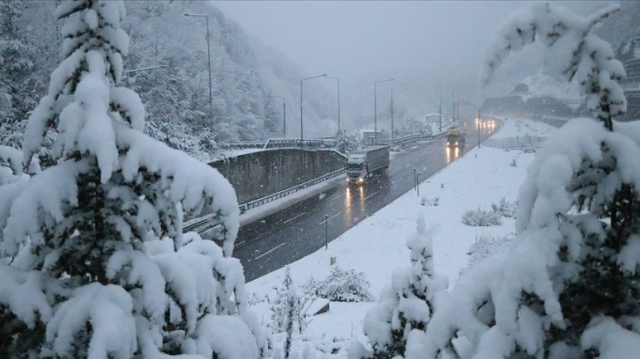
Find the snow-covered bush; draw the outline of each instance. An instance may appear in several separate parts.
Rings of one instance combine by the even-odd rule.
[[[339,151],[343,153],[348,153],[352,151],[357,150],[361,142],[355,134],[348,133],[347,131],[342,130],[336,134],[335,141],[335,148]]]
[[[498,214],[502,217],[509,218],[515,218],[515,214],[517,209],[517,202],[509,202],[503,197],[498,204],[492,202],[491,206],[493,211]]]
[[[268,354],[265,333],[248,309],[241,263],[231,255],[238,228],[238,209],[234,189],[216,170],[143,134],[145,112],[139,97],[134,91],[118,86],[130,39],[119,25],[125,14],[124,4],[118,1],[79,0],[62,2],[55,15],[66,22],[62,28],[63,46],[61,63],[51,76],[48,93],[29,117],[23,146],[25,163],[39,153],[48,132],[57,133],[51,154],[54,165],[31,177],[6,210],[4,198],[0,199],[0,224],[3,230],[0,245],[0,358],[168,358],[188,353],[193,358],[249,359]],[[205,241],[195,234],[181,234],[183,213],[197,213],[204,208],[210,210],[222,228],[219,240],[224,243],[222,249],[212,241]]]
[[[309,279],[302,288],[305,293],[318,297],[327,299],[338,302],[370,302],[375,300],[369,291],[370,284],[365,278],[363,273],[356,273],[353,269],[347,270],[343,270],[336,264],[332,269],[330,274],[323,280],[317,280],[313,277]]]
[[[505,252],[508,249],[514,238],[514,234],[503,236],[496,236],[485,234],[476,236],[476,240],[467,253],[469,256],[468,266],[465,272],[476,266],[483,261],[497,253]]]
[[[501,223],[501,215],[495,211],[491,211],[485,210],[479,208],[475,210],[469,210],[464,213],[462,217],[462,222],[466,225],[471,226],[482,227],[500,225]]]
[[[513,167],[517,167],[517,162],[516,158],[513,158],[511,162],[510,161],[510,166]]]
[[[349,359],[366,358],[402,358],[407,350],[407,341],[410,336],[423,335],[438,304],[439,298],[446,290],[448,283],[447,277],[435,274],[433,268],[433,252],[431,236],[425,229],[424,217],[421,212],[417,220],[417,230],[407,238],[407,246],[411,252],[410,256],[411,266],[394,271],[391,284],[384,287],[380,295],[379,302],[376,306],[367,311],[363,325],[363,330],[369,341],[372,351],[368,351],[360,345],[354,345],[349,350]]]
[[[610,46],[592,32],[596,24],[616,11],[618,7],[608,8],[584,19],[556,6],[536,4],[531,11],[515,16],[501,30],[499,43],[491,52],[488,72],[492,72],[506,54],[538,39],[551,50],[550,63],[558,64],[562,73],[579,85],[600,124],[590,119],[575,119],[565,125],[546,141],[529,168],[526,179],[520,190],[516,226],[517,238],[508,252],[483,263],[467,273],[456,286],[446,307],[436,313],[429,326],[426,339],[410,343],[420,348],[421,357],[434,358],[447,351],[452,358],[527,358],[570,359],[597,358],[606,359],[637,358],[640,351],[640,200],[640,122],[619,123],[611,121],[611,116],[625,111],[625,96],[616,81],[625,74],[621,65],[614,57]],[[455,344],[465,342],[464,348]]]
[[[438,206],[440,197],[426,198],[426,196],[423,196],[421,200],[421,205],[425,206]]]

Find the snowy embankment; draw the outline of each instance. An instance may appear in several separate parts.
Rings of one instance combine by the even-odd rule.
[[[486,147],[480,147],[473,150],[421,184],[418,196],[415,190],[410,191],[359,224],[330,243],[328,250],[322,249],[290,265],[292,279],[299,288],[311,278],[324,279],[331,270],[330,263],[332,256],[341,268],[362,272],[370,284],[370,291],[376,298],[385,284],[390,283],[394,269],[409,266],[409,251],[406,246],[407,237],[416,230],[416,219],[419,213],[424,213],[427,228],[433,235],[435,272],[448,276],[451,289],[470,261],[469,251],[474,247],[473,264],[479,262],[483,257],[506,247],[515,230],[513,218],[501,218],[501,225],[488,227],[471,227],[463,224],[461,218],[466,211],[480,209],[491,211],[491,204],[498,204],[503,197],[507,202],[515,202],[528,165],[534,159],[534,154]],[[367,340],[362,333],[362,322],[366,311],[376,303],[331,303],[331,310],[313,318],[306,331],[298,338],[297,345],[312,341],[316,347],[335,338],[347,342],[352,339]],[[504,137],[547,134],[555,130],[546,124],[523,119],[509,119],[494,137]],[[255,298],[265,298],[282,282],[284,268],[247,283],[247,292]],[[266,322],[270,314],[266,303],[260,303],[254,307],[258,315]],[[346,354],[340,351],[339,358]]]

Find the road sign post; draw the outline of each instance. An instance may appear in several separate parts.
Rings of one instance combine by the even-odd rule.
[[[325,250],[328,250],[328,214],[325,214]]]
[[[413,172],[414,176],[413,175],[414,181],[414,190],[418,189],[417,188],[416,172],[416,168],[413,168]]]

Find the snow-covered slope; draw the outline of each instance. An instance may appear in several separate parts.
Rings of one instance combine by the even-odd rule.
[[[503,198],[510,202],[516,201],[520,184],[524,179],[527,165],[533,160],[534,154],[483,147],[473,150],[462,158],[454,162],[420,185],[420,196],[414,191],[410,191],[329,244],[329,250],[322,249],[290,265],[293,280],[299,288],[312,277],[322,279],[331,271],[330,258],[335,258],[339,267],[364,273],[371,286],[371,292],[377,297],[383,287],[391,282],[391,275],[395,269],[410,266],[409,251],[405,244],[408,236],[415,231],[416,219],[419,213],[425,214],[427,231],[432,231],[435,273],[448,275],[451,289],[469,264],[470,259],[477,264],[483,257],[507,248],[509,239],[515,231],[513,219],[502,218],[502,225],[491,227],[471,227],[463,225],[461,218],[464,212],[478,208],[490,210],[492,203],[497,203]],[[376,303],[331,303],[331,310],[313,318],[306,331],[294,340],[294,352],[302,353],[306,346],[317,349],[316,358],[346,358],[346,350],[340,350],[334,355],[322,353],[333,348],[346,348],[352,339],[366,341],[362,331],[364,313]],[[509,119],[495,137],[511,137],[551,132],[555,130],[545,124],[524,119]],[[268,296],[282,280],[284,268],[248,283],[247,290],[250,296],[259,299]],[[264,322],[268,321],[270,313],[266,304],[262,302],[254,306]],[[437,201],[437,205],[421,205],[423,197],[432,204]],[[474,249],[473,259],[468,253],[473,245]]]

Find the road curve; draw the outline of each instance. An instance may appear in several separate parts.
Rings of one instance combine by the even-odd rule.
[[[429,142],[413,144],[406,150],[394,156],[386,173],[375,177],[364,186],[349,188],[345,182],[327,190],[323,194],[309,198],[253,223],[240,227],[233,255],[243,263],[246,281],[249,281],[269,273],[312,253],[325,245],[325,238],[331,241],[363,220],[410,190],[414,187],[414,168],[421,173],[420,181],[424,181],[459,156],[457,151],[446,151],[446,138],[442,137]],[[467,121],[467,145],[463,152],[464,154],[477,145],[477,134],[474,123],[471,119]],[[492,134],[495,129],[490,129],[488,135]]]

